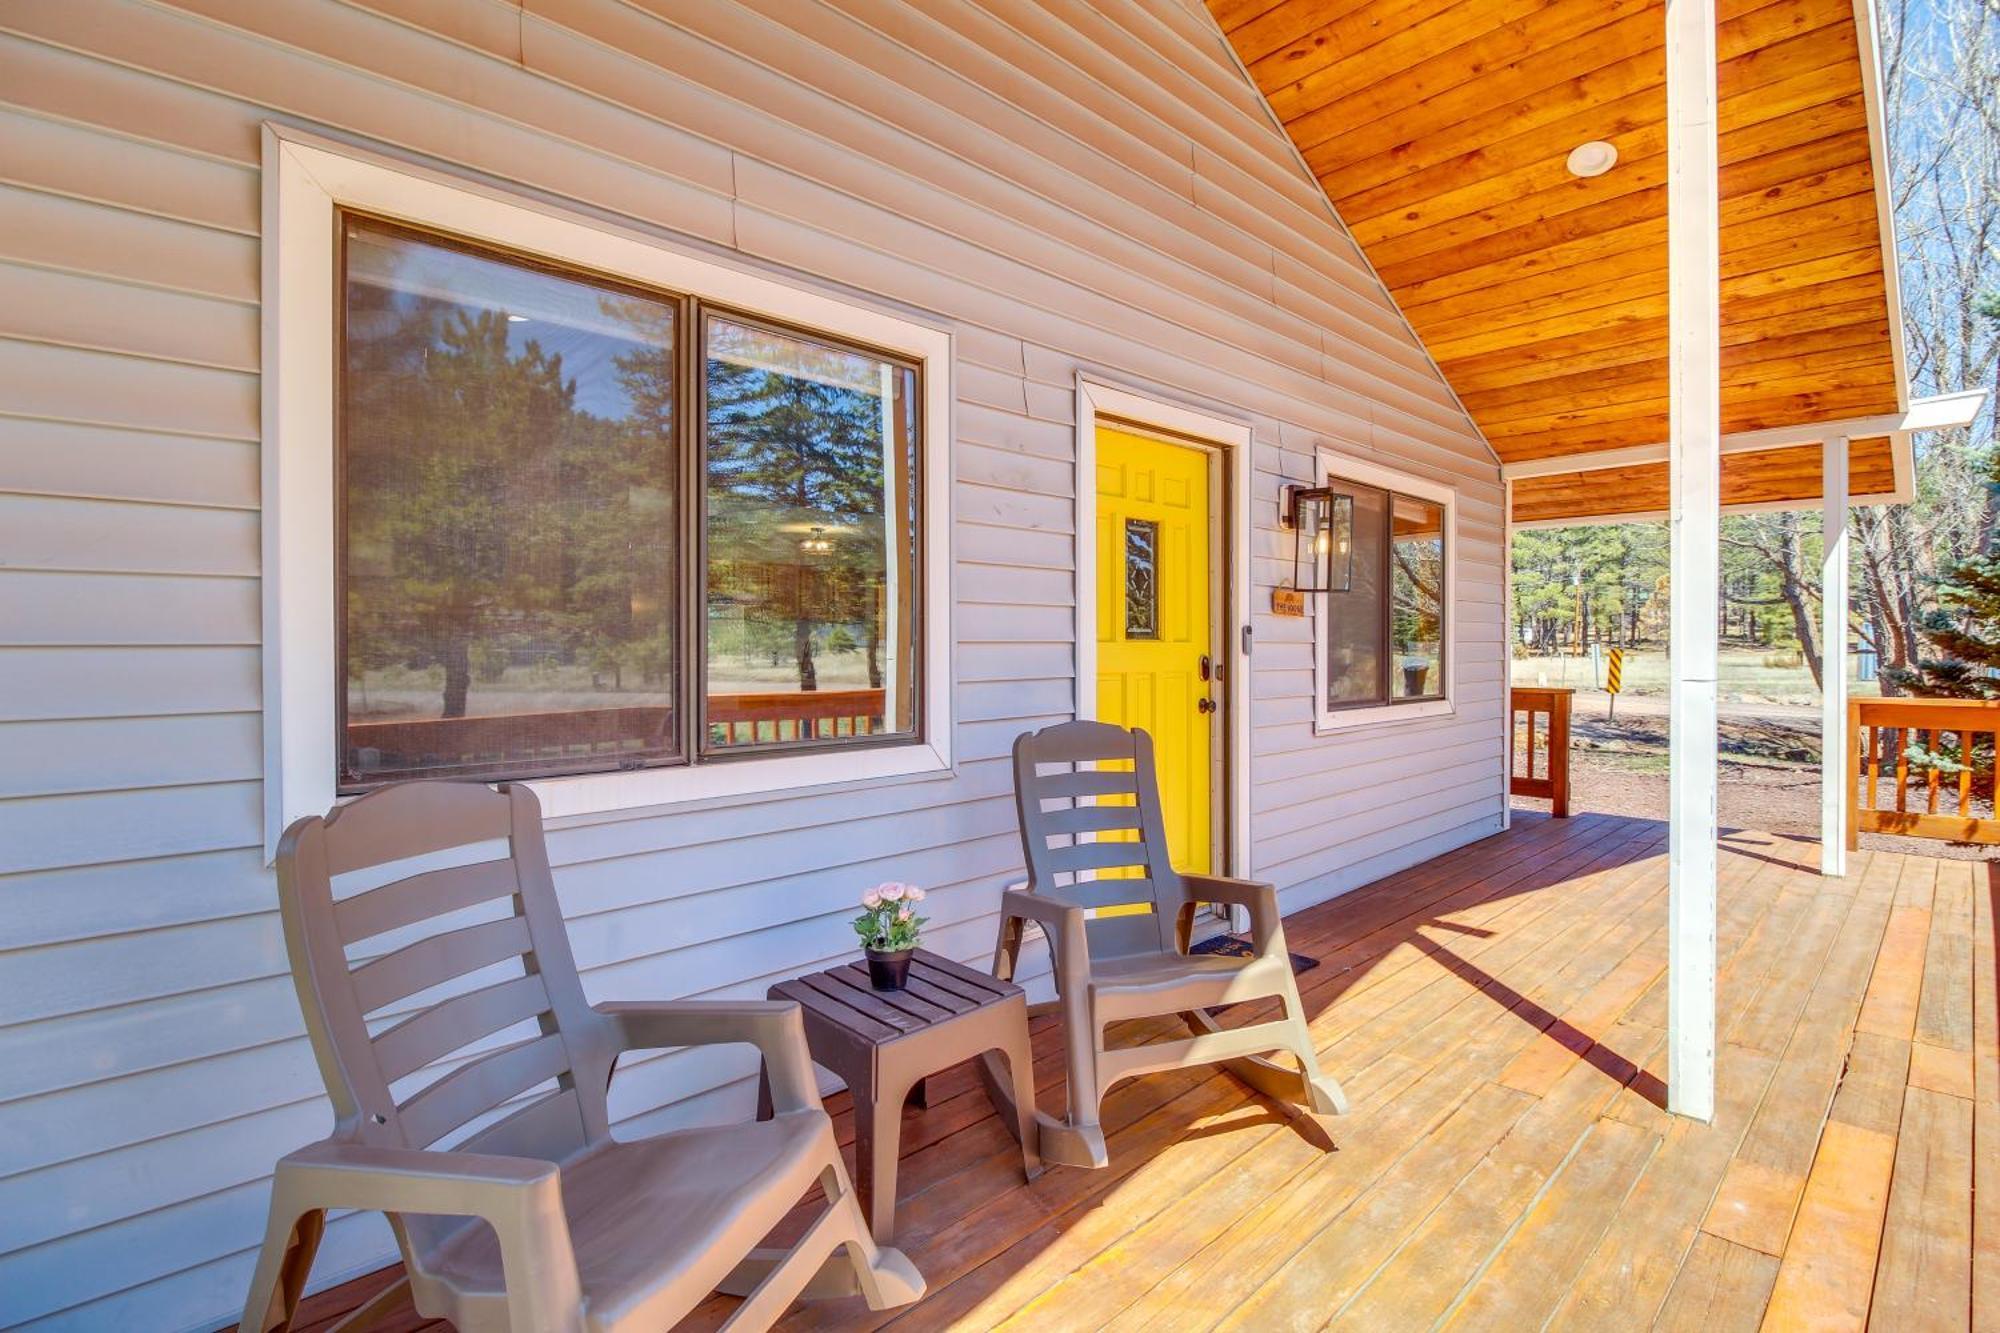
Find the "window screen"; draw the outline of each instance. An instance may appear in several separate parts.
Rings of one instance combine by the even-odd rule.
[[[642,765],[676,758],[676,454],[673,354],[678,308],[667,300],[355,218],[345,219],[340,554],[344,680],[342,782],[353,785],[414,776],[530,774]]]
[[[1325,655],[1328,710],[1444,698],[1446,691],[1446,506],[1383,489],[1346,482],[1336,477],[1327,486],[1352,500],[1352,530],[1335,530],[1334,567],[1349,571],[1345,590],[1326,593],[1323,651]]]

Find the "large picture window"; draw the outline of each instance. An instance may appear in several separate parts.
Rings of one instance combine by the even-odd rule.
[[[906,743],[921,737],[919,368],[905,361],[833,338],[464,241],[343,214],[338,404],[339,787],[347,792],[410,776],[533,777],[720,761],[751,754]]]
[[[385,782],[420,777],[531,781],[548,819],[595,818],[837,784],[918,778],[952,771],[950,489],[953,336],[941,322],[681,241],[667,228],[574,209],[283,125],[264,126],[262,427],[264,850],[270,859],[290,823]]]
[[[1330,458],[1324,485],[1333,491],[1335,511],[1344,517],[1334,534],[1332,586],[1324,598],[1318,650],[1322,721],[1328,724],[1440,712],[1449,708],[1449,590],[1451,505],[1449,491]]]

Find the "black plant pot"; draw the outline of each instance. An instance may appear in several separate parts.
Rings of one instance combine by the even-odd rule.
[[[898,991],[905,988],[907,976],[914,948],[891,951],[879,951],[869,947],[866,951],[871,985],[874,989],[884,991]]]
[[[1428,665],[1407,665],[1403,667],[1406,696],[1419,697],[1424,694],[1429,670]]]

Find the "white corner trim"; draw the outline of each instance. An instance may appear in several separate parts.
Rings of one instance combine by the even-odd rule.
[[[1456,714],[1460,650],[1457,631],[1458,578],[1456,564],[1458,541],[1456,527],[1458,496],[1454,487],[1385,468],[1376,463],[1355,459],[1322,445],[1315,454],[1315,485],[1324,485],[1330,477],[1386,489],[1438,504],[1444,509],[1445,549],[1444,646],[1445,689],[1444,698],[1343,709],[1326,708],[1329,675],[1322,628],[1326,599],[1325,594],[1311,594],[1314,734],[1326,735],[1367,727],[1398,724]]]
[[[1983,387],[1920,398],[1910,404],[1899,430],[1906,432],[1935,430],[1971,425],[1985,405],[1989,391]],[[1839,433],[1835,426],[1821,427],[1824,433]]]
[[[1225,661],[1227,773],[1226,845],[1229,850],[1227,873],[1244,878],[1254,874],[1250,852],[1250,657],[1242,627],[1252,625],[1249,497],[1252,473],[1253,432],[1249,422],[1116,385],[1081,371],[1076,376],[1074,712],[1079,719],[1094,718],[1097,671],[1096,604],[1096,437],[1100,416],[1130,422],[1216,446],[1228,479],[1228,556],[1230,574],[1225,591],[1226,613],[1217,660]]]
[[[266,859],[291,819],[328,810],[336,801],[334,433],[337,209],[352,208],[713,301],[898,353],[922,365],[925,516],[923,630],[925,739],[915,744],[534,780],[547,818],[664,806],[805,787],[948,771],[953,766],[951,457],[954,341],[949,331],[768,276],[638,231],[269,122],[263,128],[263,641]]]

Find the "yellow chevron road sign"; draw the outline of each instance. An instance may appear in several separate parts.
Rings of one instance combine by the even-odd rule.
[[[1611,648],[1609,656],[1606,685],[1607,692],[1614,695],[1621,692],[1623,654],[1621,649]]]

